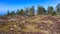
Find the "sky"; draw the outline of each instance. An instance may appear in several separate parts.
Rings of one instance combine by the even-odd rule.
[[[8,11],[6,10],[12,11],[16,11],[17,9],[21,9],[25,7],[28,7],[35,6],[36,9],[38,5],[40,5],[46,8],[46,10],[48,6],[51,6],[56,7],[56,5],[60,3],[60,0],[0,0],[0,15],[3,14],[4,14]]]

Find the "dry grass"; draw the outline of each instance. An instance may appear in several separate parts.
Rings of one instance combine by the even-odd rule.
[[[26,28],[22,29],[23,32],[42,32],[47,34],[49,34],[50,31],[49,30],[45,30],[46,27],[48,29],[47,27],[50,27],[50,25],[54,24],[53,21],[50,20],[42,20],[43,18],[48,17],[48,15],[38,15],[38,16],[28,17],[28,18],[26,18],[26,19],[19,21],[19,23],[16,23],[16,22],[4,22],[7,23],[7,26],[4,26],[0,28],[0,31],[6,31],[7,32],[7,31],[10,31],[11,28],[13,28],[13,31],[14,31],[19,34],[20,32],[18,32],[19,30],[18,30],[18,27],[20,27],[20,26],[18,26],[18,24],[21,24],[24,25]],[[52,17],[58,18],[56,16],[52,16]],[[13,25],[17,25],[17,27],[15,27]],[[39,24],[39,27],[41,27],[41,28],[37,28]],[[24,23],[27,23],[25,26]],[[41,24],[41,23],[44,23],[44,24]],[[44,24],[47,24],[47,25],[44,25]],[[44,29],[41,29],[41,28],[44,28]],[[25,22],[23,23],[23,21]],[[35,24],[35,23],[37,23]],[[49,19],[49,18],[48,18]],[[42,27],[41,27],[42,26]]]

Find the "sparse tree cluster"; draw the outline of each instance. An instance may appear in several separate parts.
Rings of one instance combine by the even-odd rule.
[[[37,13],[39,15],[45,15],[46,13],[46,11],[44,7],[40,6],[38,6]]]
[[[57,15],[58,14],[59,16],[60,12],[60,4],[59,4],[55,7],[57,8],[51,7],[53,6],[48,6],[48,9],[46,9],[42,6],[38,6],[37,9],[37,15]],[[35,14],[35,7],[33,5],[32,7],[23,9],[18,9],[15,13],[15,11],[8,12],[10,11],[8,10],[6,15],[25,15],[34,16]]]

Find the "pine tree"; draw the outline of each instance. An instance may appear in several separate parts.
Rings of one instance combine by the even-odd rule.
[[[8,15],[10,15],[10,13],[8,9],[7,14],[5,14],[5,16]]]
[[[51,15],[53,11],[54,10],[52,6],[48,6],[48,14]]]
[[[56,15],[56,11],[55,11],[51,13],[53,14],[51,15]]]
[[[60,5],[59,3],[56,7],[57,14],[59,14],[60,16]]]
[[[46,13],[46,11],[44,7],[40,6],[38,6],[37,13],[39,15],[47,14]]]
[[[32,16],[34,16],[35,12],[34,6],[32,6],[29,11],[29,15]]]
[[[25,15],[25,13],[23,9],[20,10],[20,15]]]
[[[19,15],[20,15],[20,11],[21,10],[17,9],[16,14]]]
[[[29,14],[29,8],[27,8],[29,7],[25,8],[25,15],[28,16]]]
[[[10,15],[15,15],[15,11],[11,11]]]

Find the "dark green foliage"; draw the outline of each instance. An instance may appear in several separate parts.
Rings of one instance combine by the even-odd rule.
[[[45,8],[41,7],[43,6],[38,6],[37,13],[38,15],[42,15],[47,13],[46,12]]]
[[[29,15],[32,16],[34,16],[35,12],[34,6],[32,6],[29,11]]]
[[[55,11],[51,13],[53,14],[51,15],[56,15],[56,11]]]
[[[11,11],[10,13],[8,10],[6,15],[15,15],[15,11]]]
[[[38,11],[37,14],[39,15],[43,13],[41,11],[42,9],[39,5],[37,11]]]
[[[4,15],[10,15],[10,13],[8,9],[7,14]]]
[[[15,11],[11,11],[10,15],[15,15]]]
[[[7,12],[7,15],[10,15],[9,9]]]
[[[33,16],[37,14],[40,15],[53,15],[60,14],[60,5],[59,3],[56,7],[56,10],[53,10],[55,9],[51,6],[48,6],[48,9],[46,9],[42,6],[38,6],[37,8],[37,12],[36,10],[37,13],[35,13],[35,9],[34,6],[33,6],[29,8],[25,8],[25,10],[23,9],[20,10],[18,9],[15,14],[15,11],[10,11],[8,10],[6,15],[24,15]]]
[[[59,3],[56,7],[57,14],[60,15],[60,5]]]
[[[54,10],[52,6],[48,6],[48,14],[51,15],[53,11]]]
[[[20,15],[20,10],[18,8],[16,14],[19,15]]]
[[[60,5],[59,3],[56,7],[58,13],[59,11],[60,13]]]
[[[25,15],[25,13],[23,9],[20,10],[20,15]]]
[[[28,16],[29,14],[29,8],[25,8],[25,15]]]
[[[19,8],[16,13],[18,15],[25,15],[25,11],[23,9],[19,10]]]
[[[43,14],[46,15],[46,11],[44,7],[43,10]]]

